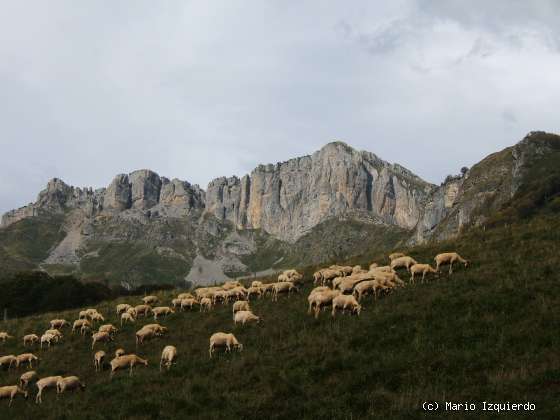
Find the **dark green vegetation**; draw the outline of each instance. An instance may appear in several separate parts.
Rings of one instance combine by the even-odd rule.
[[[409,286],[377,301],[366,299],[361,317],[339,316],[334,320],[325,312],[316,320],[306,314],[308,283],[300,295],[274,303],[268,299],[252,302],[254,312],[264,317],[264,325],[233,328],[231,306],[219,307],[211,313],[178,313],[163,321],[170,331],[169,336],[149,342],[137,351],[150,360],[149,368],[139,367],[131,379],[122,371],[110,383],[108,370],[98,374],[94,372],[89,340],[67,334],[66,342],[48,351],[37,351],[43,359],[38,369],[40,376],[77,374],[87,383],[86,392],[62,396],[57,403],[53,390],[45,394],[42,407],[18,398],[11,410],[6,407],[0,412],[0,418],[42,418],[73,419],[132,418],[136,419],[175,418],[414,418],[422,417],[422,401],[483,402],[533,402],[537,409],[526,418],[554,419],[560,416],[557,398],[560,382],[560,336],[556,333],[560,327],[560,217],[546,209],[536,210],[533,217],[490,229],[472,229],[457,240],[417,247],[407,251],[419,261],[430,263],[437,252],[456,250],[473,263],[467,270],[458,267],[452,277],[445,274],[424,284]],[[26,333],[43,331],[53,317],[76,319],[75,311],[46,314],[10,321],[1,327],[17,337],[2,346],[2,355],[24,352],[20,339]],[[246,348],[242,353],[208,359],[208,337],[215,331],[233,331]],[[162,348],[167,344],[177,345],[181,357],[169,372],[159,373],[157,366]],[[121,346],[135,352],[134,333],[139,326],[127,326],[118,334],[116,343],[98,347],[111,351]],[[497,418],[496,413],[476,412],[439,412],[438,418]],[[96,305],[115,324],[114,306],[119,302],[139,302],[139,297],[128,297]],[[382,263],[386,256],[373,253],[348,262],[365,264],[374,260]],[[14,383],[22,370],[16,373],[1,372],[3,385]],[[158,294],[168,303],[172,292]],[[510,412],[502,418],[522,417]],[[305,269],[308,280],[313,267]]]
[[[34,268],[49,255],[49,251],[64,238],[65,234],[61,228],[63,221],[63,216],[55,216],[51,217],[36,217],[23,220],[7,229],[0,229],[0,267],[2,267],[2,276],[6,276],[20,271]]]

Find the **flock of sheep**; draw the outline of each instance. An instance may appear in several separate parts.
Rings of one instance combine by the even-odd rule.
[[[415,276],[422,274],[422,283],[428,273],[438,273],[441,265],[449,264],[449,274],[453,273],[453,263],[460,262],[467,268],[468,262],[455,252],[439,254],[435,257],[436,269],[427,264],[419,264],[412,258],[401,253],[394,253],[389,256],[390,265],[380,266],[374,263],[366,270],[357,265],[353,267],[334,265],[315,272],[313,276],[315,287],[308,296],[308,313],[314,312],[316,319],[325,307],[331,307],[333,318],[339,310],[359,315],[362,308],[360,301],[366,294],[372,294],[376,300],[379,293],[387,293],[406,284],[398,277],[396,269],[405,268],[411,274],[410,282],[414,283]],[[156,296],[146,296],[142,298],[143,303],[135,306],[125,303],[116,305],[116,313],[122,323],[134,323],[141,317],[153,316],[154,321],[179,311],[192,310],[198,306],[199,311],[211,311],[215,305],[233,303],[232,307],[234,324],[260,323],[263,318],[254,314],[250,307],[249,299],[270,296],[275,302],[281,294],[289,295],[293,292],[298,292],[304,276],[292,268],[281,273],[277,282],[265,284],[259,281],[253,281],[250,287],[246,288],[238,281],[228,281],[219,286],[197,288],[191,293],[181,293],[171,301],[171,306],[156,306],[160,299]],[[0,399],[9,398],[9,407],[18,393],[27,398],[29,385],[34,382],[37,388],[36,403],[41,403],[43,390],[54,388],[58,394],[79,389],[84,390],[86,386],[77,376],[50,376],[38,379],[36,371],[30,370],[21,375],[18,384],[0,387]],[[79,312],[78,317],[72,324],[71,333],[90,334],[92,339],[91,350],[98,344],[112,342],[119,331],[113,324],[102,324],[106,318],[96,309],[91,308]],[[42,335],[28,334],[23,337],[23,346],[49,347],[62,341],[64,337],[62,330],[71,324],[63,319],[50,320],[50,327]],[[128,369],[130,377],[136,365],[148,366],[148,361],[135,354],[128,354],[120,347],[110,362],[110,379],[119,370]],[[216,332],[209,338],[209,355],[211,359],[217,348],[221,348],[228,352],[234,350],[243,351],[243,346],[232,333]],[[34,363],[40,359],[31,352],[18,355],[0,356],[0,368],[18,368],[25,365],[32,369]],[[156,322],[142,326],[136,333],[136,346],[142,345],[146,341],[164,336],[168,329]],[[169,369],[178,357],[177,347],[167,344],[162,351],[159,367]],[[103,370],[107,356],[106,351],[100,350],[93,354],[94,369],[97,373]],[[0,332],[0,341],[15,338],[6,332]]]

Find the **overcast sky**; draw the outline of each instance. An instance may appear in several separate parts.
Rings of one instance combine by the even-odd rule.
[[[372,151],[385,160],[400,163],[434,184],[489,154],[517,142],[532,129],[560,132],[560,0],[481,0],[338,1],[57,1],[0,1],[0,212],[29,203],[53,176],[75,186],[107,187],[114,175],[146,167],[168,177],[182,178],[205,188],[209,180],[219,176],[244,175],[260,163],[272,163],[311,153],[333,139],[342,140],[356,148]]]

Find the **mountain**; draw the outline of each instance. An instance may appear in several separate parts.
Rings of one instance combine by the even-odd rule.
[[[273,165],[260,165],[244,177],[218,178],[210,182],[206,190],[182,180],[165,178],[147,169],[116,176],[107,188],[96,189],[71,187],[59,179],[52,179],[32,204],[3,214],[0,230],[0,259],[5,275],[21,270],[40,267],[52,273],[76,273],[87,279],[104,280],[130,287],[143,283],[163,283],[187,281],[209,283],[235,276],[284,267],[338,260],[354,255],[391,249],[400,244],[414,244],[451,238],[464,229],[485,223],[513,198],[542,161],[558,166],[559,136],[541,132],[532,132],[516,145],[489,156],[461,176],[449,177],[439,186],[428,183],[398,164],[390,164],[370,152],[358,151],[341,142],[330,143],[311,155],[297,158]]]

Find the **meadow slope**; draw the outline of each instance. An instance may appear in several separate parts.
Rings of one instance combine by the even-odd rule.
[[[299,295],[275,303],[268,299],[251,302],[254,312],[266,321],[261,325],[234,329],[230,306],[219,306],[212,313],[180,312],[161,322],[170,329],[169,335],[141,346],[136,353],[149,359],[150,366],[137,368],[132,379],[123,371],[110,381],[108,371],[94,373],[90,340],[67,333],[65,343],[47,351],[36,350],[42,360],[37,370],[40,376],[76,374],[86,382],[87,390],[57,399],[52,389],[44,395],[42,406],[34,404],[34,388],[28,401],[17,399],[10,410],[1,400],[0,419],[96,419],[119,418],[143,419],[200,418],[353,418],[477,418],[560,418],[557,396],[560,386],[560,285],[558,271],[560,263],[560,217],[547,215],[489,230],[476,229],[453,241],[409,249],[410,254],[420,261],[431,261],[437,252],[454,249],[473,262],[469,269],[458,268],[453,276],[444,275],[425,284],[410,285],[375,302],[368,297],[361,317],[339,316],[334,320],[324,312],[317,321],[306,313],[309,282]],[[422,401],[483,402],[533,402],[537,411],[528,414],[470,412],[422,414]],[[51,318],[76,319],[78,310],[10,320],[0,327],[18,338],[1,345],[1,355],[25,352],[20,339],[25,333],[45,331]],[[208,338],[215,331],[233,331],[245,347],[243,352],[208,359]],[[124,327],[113,344],[95,347],[113,352],[118,346],[135,352],[134,331],[149,321],[140,320],[137,325]],[[162,348],[168,343],[178,346],[179,359],[169,372],[160,373],[157,366]],[[116,325],[115,304],[139,300],[136,296],[96,305]],[[2,385],[15,383],[22,371],[0,372]],[[381,255],[369,255],[349,262],[362,264],[387,258]],[[169,303],[172,292],[161,292],[160,297]],[[307,281],[314,267],[305,269]]]

